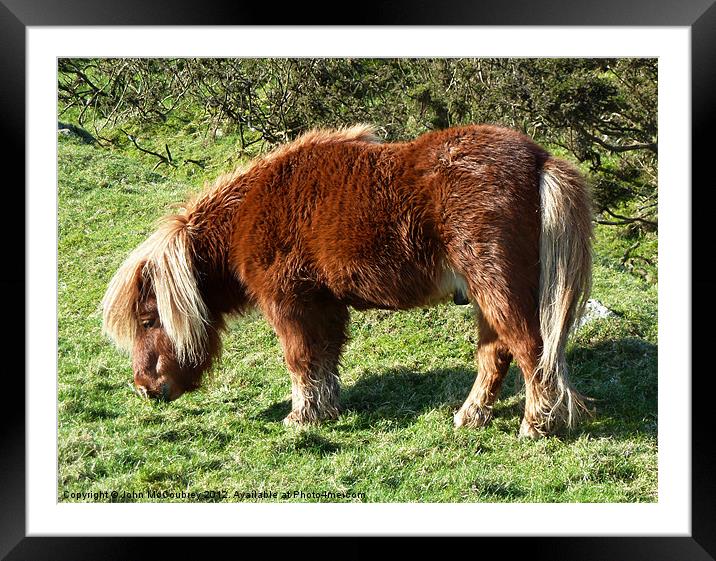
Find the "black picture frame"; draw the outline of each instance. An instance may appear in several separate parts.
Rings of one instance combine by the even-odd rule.
[[[527,3],[500,0],[431,2],[406,0],[374,5],[361,4],[359,9],[342,12],[334,5],[284,3],[279,10],[275,5],[214,2],[207,0],[199,4],[181,0],[127,0],[114,4],[85,0],[0,0],[0,128],[4,141],[5,175],[17,174],[17,180],[4,182],[5,233],[16,232],[2,245],[6,265],[0,279],[6,317],[2,371],[6,402],[0,409],[2,444],[0,450],[0,558],[20,560],[183,558],[197,545],[211,558],[223,551],[255,555],[264,545],[246,537],[239,547],[232,538],[153,538],[27,537],[25,529],[25,399],[25,391],[23,354],[9,350],[25,348],[24,310],[25,280],[25,245],[16,233],[25,231],[24,163],[25,159],[26,57],[25,31],[28,26],[106,25],[323,25],[489,25],[688,26],[691,30],[692,187],[690,193],[692,207],[692,302],[697,304],[698,315],[692,310],[691,338],[692,356],[683,357],[684,372],[691,372],[692,420],[692,534],[686,537],[565,537],[459,538],[440,545],[442,557],[468,553],[483,556],[497,550],[510,557],[529,555],[530,559],[609,560],[706,560],[716,558],[716,445],[712,425],[714,378],[702,349],[709,349],[716,285],[709,268],[712,251],[711,215],[715,196],[710,173],[711,133],[715,124],[716,64],[716,7],[713,0],[604,0],[592,3],[570,0],[537,0]],[[310,544],[299,538],[284,538],[285,543],[274,543],[270,549],[283,556],[302,549],[311,555],[364,556],[368,548],[423,548],[421,539],[386,546],[383,540],[400,538],[365,538],[357,545],[348,548],[335,537]]]

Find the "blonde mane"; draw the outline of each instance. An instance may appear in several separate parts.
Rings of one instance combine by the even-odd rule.
[[[209,313],[198,288],[188,245],[185,215],[174,215],[165,219],[156,232],[130,254],[111,280],[103,300],[103,332],[111,338],[119,348],[131,353],[139,325],[137,307],[141,297],[140,289],[141,283],[151,286],[155,294],[160,321],[175,349],[177,359],[181,362],[198,362],[205,354]]]

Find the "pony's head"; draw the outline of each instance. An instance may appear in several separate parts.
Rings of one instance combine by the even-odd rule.
[[[111,280],[103,300],[103,330],[119,348],[131,353],[135,385],[140,393],[151,397],[172,400],[199,386],[202,375],[210,366],[219,349],[219,336],[209,311],[200,293],[186,226],[186,217],[181,214],[168,218],[152,236],[132,252]]]

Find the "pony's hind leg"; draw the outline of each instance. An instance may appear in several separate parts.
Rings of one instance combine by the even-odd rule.
[[[492,405],[498,396],[513,356],[482,314],[478,310],[478,333],[479,339],[477,353],[478,374],[470,393],[461,408],[454,416],[454,423],[456,427],[480,427],[488,423],[492,417]]]
[[[455,417],[455,425],[460,426],[482,426],[491,418],[491,408],[513,356],[521,369],[525,382],[526,392],[525,413],[519,435],[533,437],[548,433],[555,428],[550,421],[550,410],[547,406],[553,399],[554,389],[548,379],[544,379],[536,371],[542,348],[538,308],[535,295],[538,282],[538,270],[529,275],[508,277],[504,272],[495,269],[490,277],[468,269],[466,276],[470,287],[470,291],[480,310],[480,337],[478,355],[478,377],[468,399]]]
[[[542,340],[535,312],[530,313],[531,306],[527,305],[527,299],[522,299],[522,306],[515,304],[521,300],[515,298],[508,300],[510,304],[490,311],[490,317],[501,318],[500,322],[495,321],[494,325],[499,338],[513,355],[522,372],[525,383],[525,409],[519,432],[520,437],[536,438],[557,432],[565,425],[564,407],[573,395],[570,388],[561,388],[556,377],[546,375],[538,370],[538,366],[542,349]],[[500,301],[499,297],[492,302]]]
[[[347,338],[346,331],[349,315],[347,308],[330,297],[326,297],[289,305],[273,305],[269,317],[283,348],[285,361],[290,375],[292,387],[292,409],[283,422],[288,425],[298,425],[316,423],[322,420],[335,419],[339,417],[339,396],[340,390],[338,368],[341,351]]]
[[[539,364],[542,348],[541,337],[538,342],[530,341],[522,345],[519,356],[516,350],[515,355],[523,371],[525,382],[525,411],[520,428],[519,435],[523,437],[535,438],[558,433],[570,428],[576,418],[588,411],[584,402],[585,398],[571,386],[566,376],[566,365],[563,356],[552,371],[542,371]]]

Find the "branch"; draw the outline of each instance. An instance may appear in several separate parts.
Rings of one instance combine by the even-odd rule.
[[[185,165],[187,163],[192,163],[203,169],[205,168],[205,164],[204,161],[201,161],[188,158],[184,160]]]
[[[641,216],[637,217],[628,217],[616,214],[607,208],[603,208],[603,212],[605,212],[614,218],[620,220],[620,222],[609,221],[601,219],[596,220],[597,223],[607,225],[624,225],[639,222],[644,224],[652,228],[657,229],[659,224],[655,221],[652,221]]]
[[[128,133],[124,130],[120,128],[119,130],[125,134],[135,146],[139,151],[155,156],[161,160],[154,166],[153,170],[157,169],[157,167],[163,163],[171,166],[176,167],[171,158],[171,154],[169,152],[168,145],[164,144],[167,151],[168,157],[158,153],[141,147],[137,142],[136,138]]]
[[[608,143],[597,136],[589,132],[583,127],[580,126],[579,129],[581,133],[594,142],[611,151],[617,153],[638,150],[648,150],[658,155],[658,143],[638,143],[627,145],[616,145]]]
[[[655,227],[658,225],[657,222],[647,219],[642,216],[634,217],[628,217],[617,214],[607,208],[603,209],[611,216],[615,218],[632,222],[639,221],[644,223]]]

